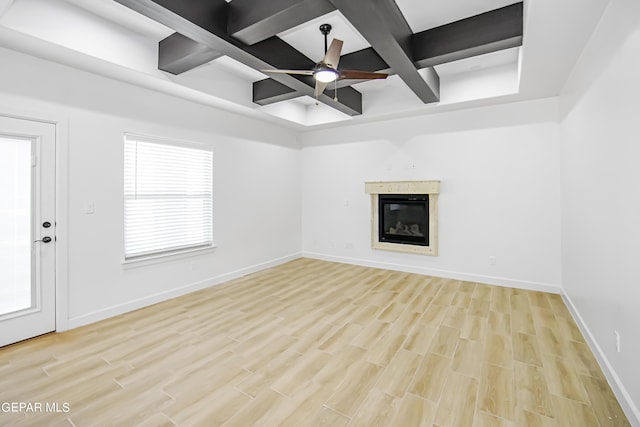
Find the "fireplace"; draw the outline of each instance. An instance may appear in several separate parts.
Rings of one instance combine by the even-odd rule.
[[[428,222],[429,210],[429,196],[426,194],[419,195],[409,194],[387,194],[378,196],[378,212],[379,241],[384,242],[424,246],[429,246],[429,226]]]
[[[376,249],[403,252],[436,256],[438,248],[438,198],[440,187],[440,181],[401,181],[397,182],[365,182],[365,191],[371,195],[372,205],[372,248]]]

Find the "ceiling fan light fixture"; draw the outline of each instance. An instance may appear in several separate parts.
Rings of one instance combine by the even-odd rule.
[[[318,70],[314,72],[314,78],[318,81],[323,83],[327,83],[335,81],[338,77],[338,73],[336,70],[329,68],[324,68]]]

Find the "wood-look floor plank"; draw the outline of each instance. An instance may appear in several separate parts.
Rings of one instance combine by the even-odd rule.
[[[512,335],[513,355],[514,360],[542,367],[542,362],[536,336],[527,334],[520,332],[518,332]]]
[[[412,394],[407,393],[402,399],[397,410],[395,417],[389,425],[394,426],[430,427],[432,426],[435,417],[437,406],[434,402],[424,399]]]
[[[381,390],[389,395],[400,398],[404,396],[405,392],[410,384],[422,358],[419,354],[401,349],[390,362],[380,376],[378,383]]]
[[[282,420],[277,425],[283,427],[296,427],[308,424],[311,417],[321,417],[324,404],[330,396],[334,393],[334,389],[328,386],[311,381],[304,385],[299,392],[295,394],[287,405],[283,414]],[[344,416],[336,419],[338,425],[345,425],[349,422],[349,418]],[[328,413],[323,416],[327,417]]]
[[[551,393],[555,395],[560,396],[587,404],[589,400],[583,384],[574,368],[573,363],[566,359],[552,355],[543,354],[543,363],[545,370],[546,379]]]
[[[286,371],[281,374],[277,380],[272,383],[271,388],[286,396],[292,396],[305,384],[313,378],[316,374],[322,370],[331,359],[331,355],[320,350],[308,351],[290,365]]]
[[[583,375],[581,379],[590,399],[591,405],[601,427],[616,426],[631,427],[614,395],[605,380]]]
[[[510,336],[492,333],[489,333],[486,338],[485,345],[484,361],[487,363],[500,366],[507,368],[511,368],[513,359],[513,348]]]
[[[443,394],[438,406],[435,420],[435,424],[441,427],[459,427],[472,426],[475,413],[475,406],[478,393],[478,381],[474,379],[455,372],[451,372],[444,389]]]
[[[453,357],[460,333],[460,329],[442,325],[439,329],[430,346],[430,352],[436,354],[449,358]]]
[[[601,427],[595,415],[593,408],[580,402],[570,399],[554,395],[552,396],[556,412],[557,421],[559,426],[570,426],[593,427]]]
[[[569,355],[568,359],[572,361],[575,369],[579,374],[589,375],[595,378],[604,379],[602,371],[588,346],[583,342],[569,341],[567,347]]]
[[[412,383],[409,388],[409,392],[430,400],[437,402],[441,395],[452,361],[451,359],[431,353],[428,353],[423,359],[414,376]]]
[[[437,327],[431,326],[429,324],[419,323],[412,330],[403,344],[403,348],[423,355],[427,353],[435,336],[438,331]]]
[[[515,397],[514,390],[514,379],[512,370],[495,365],[487,364],[483,366],[478,401],[478,409],[493,415],[510,420],[514,420]]]
[[[518,411],[516,426],[537,427],[561,427],[557,422],[555,418],[546,417],[539,414],[535,413],[525,410]]]
[[[482,345],[481,343],[461,338],[458,343],[453,359],[452,369],[455,371],[480,380],[480,375],[483,361],[481,357],[478,356],[482,354]]]
[[[511,326],[511,315],[508,313],[500,312],[491,310],[488,317],[487,322],[487,327],[488,331],[498,334],[507,335],[511,335],[512,331]]]
[[[389,426],[399,404],[399,399],[374,388],[370,392],[362,404],[360,409],[352,418],[349,427],[361,427],[384,426]]]
[[[339,389],[329,399],[326,403],[326,406],[342,414],[349,416],[353,416],[360,405],[372,388],[382,370],[380,366],[374,364],[366,361],[361,361],[351,368],[344,377],[344,380]]]
[[[465,318],[461,331],[461,337],[467,339],[474,341],[480,342],[484,342],[485,336],[487,329],[487,319],[482,317],[468,315]]]
[[[589,347],[559,295],[301,258],[216,286],[60,334],[49,334],[0,349],[0,402],[68,402],[68,413],[0,413],[0,425],[70,427],[102,425],[175,426],[358,426],[499,427],[630,426]]]
[[[550,392],[542,368],[540,367],[519,362],[515,362],[514,376],[515,380],[516,406],[518,410],[525,410],[548,417],[554,418],[554,412]]]
[[[479,412],[476,416],[474,427],[513,427],[514,423],[505,419],[488,414],[483,412]]]

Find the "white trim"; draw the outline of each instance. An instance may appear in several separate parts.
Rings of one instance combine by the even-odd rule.
[[[216,286],[237,278],[269,268],[297,259],[301,257],[301,253],[295,253],[226,273],[177,288],[155,294],[78,316],[69,319],[69,328],[72,329],[109,318],[187,294],[210,287]]]
[[[129,269],[148,266],[149,265],[168,262],[189,258],[196,256],[214,252],[218,247],[214,244],[209,246],[197,248],[190,248],[177,251],[151,254],[146,256],[142,256],[129,259],[123,258],[122,263],[123,269]]]
[[[640,426],[640,411],[633,401],[630,395],[600,346],[569,296],[563,291],[561,295],[565,303],[581,331],[598,362],[601,369],[605,375],[611,388],[615,395],[630,423],[635,426]]]
[[[68,226],[69,222],[68,211],[68,194],[69,182],[68,173],[69,169],[68,160],[69,139],[68,135],[69,125],[68,119],[56,121],[56,331],[61,332],[68,329],[68,282]]]
[[[55,128],[55,165],[56,193],[55,198],[56,228],[55,293],[56,297],[55,306],[56,312],[55,316],[56,324],[55,329],[57,333],[68,329],[68,218],[68,168],[69,126],[69,119],[67,115],[58,115],[42,110],[20,109],[4,104],[0,104],[0,115],[6,117],[53,124]]]
[[[557,294],[561,294],[561,287],[558,285],[492,276],[481,275],[445,270],[408,265],[337,256],[308,252],[303,252],[303,257],[341,263],[344,263],[368,267],[413,273],[444,278],[474,282],[493,285],[545,292]]]

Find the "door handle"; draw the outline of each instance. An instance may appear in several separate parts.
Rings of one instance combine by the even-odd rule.
[[[43,238],[38,240],[34,241],[34,243],[39,242],[48,243],[52,241],[52,238],[48,236],[44,236]]]

